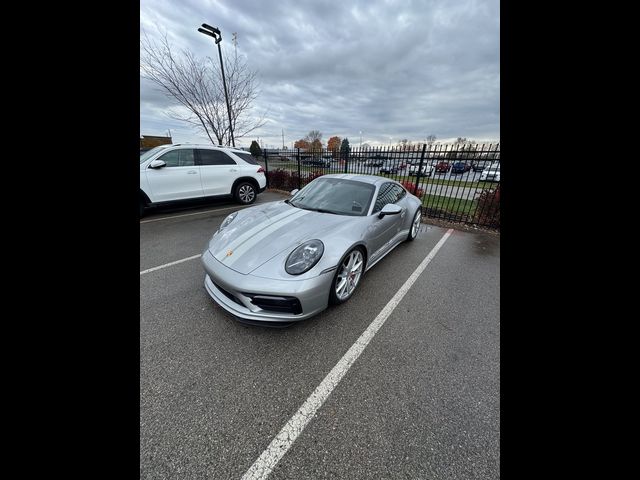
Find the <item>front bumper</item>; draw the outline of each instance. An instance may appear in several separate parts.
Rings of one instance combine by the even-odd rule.
[[[205,281],[205,287],[207,291],[217,304],[232,314],[246,320],[274,322],[293,322],[306,319],[325,309],[328,305],[329,290],[333,280],[334,270],[307,280],[283,280],[267,279],[249,274],[241,274],[222,264],[207,249],[202,256],[203,265],[206,272]],[[280,312],[263,309],[253,304],[250,297],[245,294],[281,297],[295,297],[300,303],[302,312],[297,314]],[[220,287],[228,294],[223,293]]]

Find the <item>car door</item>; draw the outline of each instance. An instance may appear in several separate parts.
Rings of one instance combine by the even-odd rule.
[[[372,253],[370,261],[374,261],[394,245],[394,238],[400,230],[406,215],[406,207],[398,201],[400,196],[404,197],[406,192],[398,185],[389,181],[380,186],[371,216],[372,216],[372,223],[370,228],[369,243],[369,248]],[[396,203],[403,208],[401,214],[391,215],[385,215],[382,219],[378,218],[379,213],[383,206],[390,203]]]
[[[194,153],[193,149],[184,148],[171,150],[165,153],[156,159],[164,161],[166,165],[160,168],[146,168],[146,176],[155,202],[160,202],[178,200],[202,197],[203,193],[199,167],[195,165]]]
[[[201,175],[202,187],[205,196],[212,196],[229,194],[235,179],[239,177],[240,173],[240,169],[236,161],[229,156],[224,151],[211,149],[196,149],[196,161],[200,168]]]

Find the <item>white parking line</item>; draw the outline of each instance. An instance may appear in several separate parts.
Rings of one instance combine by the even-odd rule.
[[[154,271],[161,269],[178,264],[194,259],[201,257],[201,254],[199,254],[179,260],[175,261],[162,265],[154,267],[141,271],[140,270],[140,275],[141,275]]]
[[[255,205],[243,206],[231,207],[220,209],[215,209],[199,212],[170,216],[158,218],[149,219],[149,220],[140,221],[140,224],[153,222],[188,216],[198,215],[216,212],[220,212],[226,210],[239,210],[250,206],[254,206]]]
[[[249,480],[266,479],[300,434],[352,365],[357,359],[393,311],[454,230],[449,229],[429,253],[398,291],[329,373],[315,390],[285,425],[266,449],[243,476],[241,480]]]

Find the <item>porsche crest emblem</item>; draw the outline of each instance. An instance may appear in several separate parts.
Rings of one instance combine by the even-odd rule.
[[[230,248],[228,251],[227,249],[226,256],[228,257],[232,255],[233,253],[233,252]]]

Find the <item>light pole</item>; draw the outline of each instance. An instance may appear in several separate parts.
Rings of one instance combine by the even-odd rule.
[[[218,50],[221,68],[223,83],[228,114],[230,134],[233,147],[235,147],[235,143],[233,133],[233,129],[231,117],[231,112],[228,95],[221,51],[220,43],[222,39],[220,30],[218,28],[209,26],[209,25],[203,23],[202,26],[204,28],[198,28],[198,31],[213,38],[218,47]]]

